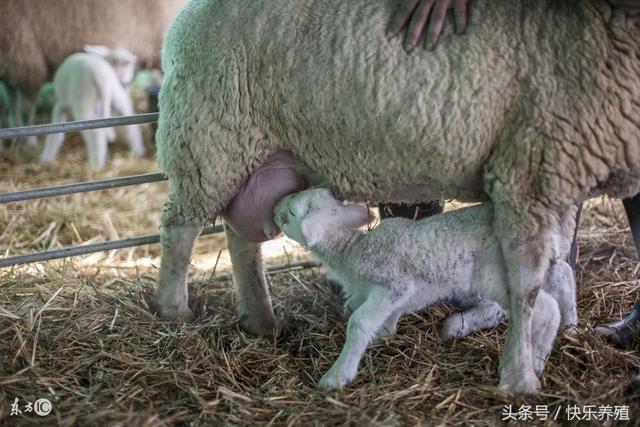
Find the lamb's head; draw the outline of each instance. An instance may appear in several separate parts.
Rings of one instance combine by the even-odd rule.
[[[276,205],[274,209],[274,222],[286,235],[309,249],[326,238],[327,234],[338,228],[344,228],[355,229],[369,222],[369,214],[367,208],[361,205],[341,202],[335,199],[328,189],[315,188],[303,191],[282,198]]]
[[[92,53],[100,56],[110,63],[116,73],[120,82],[125,85],[132,81],[135,73],[137,62],[137,57],[127,49],[123,48],[117,48],[111,49],[107,47],[99,45],[84,45],[84,51],[88,53]]]

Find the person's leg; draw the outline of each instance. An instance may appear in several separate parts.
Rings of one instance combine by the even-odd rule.
[[[594,328],[595,332],[612,344],[619,347],[629,347],[633,342],[640,343],[640,298],[637,298],[635,303],[630,312],[621,320]],[[633,197],[624,199],[623,203],[627,216],[637,253],[640,257],[640,193]],[[630,385],[630,391],[640,390],[640,372],[632,381]]]
[[[419,204],[409,204],[411,205],[390,203],[379,205],[380,219],[382,220],[387,218],[398,217],[417,220],[438,214],[443,213],[444,204],[442,201],[438,200],[428,202]]]
[[[623,347],[627,347],[636,342],[640,342],[640,298],[637,299],[629,314],[619,321],[604,325],[595,328],[595,331],[609,342],[616,346]],[[640,256],[640,194],[623,200],[623,204],[627,215],[632,235],[638,255]]]

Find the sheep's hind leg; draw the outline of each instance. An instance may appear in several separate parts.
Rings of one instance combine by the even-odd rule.
[[[541,290],[538,294],[534,308],[532,319],[532,351],[533,363],[535,372],[539,375],[543,370],[548,356],[551,351],[560,323],[561,317],[559,306],[555,299],[545,291]]]
[[[447,318],[439,329],[439,335],[444,339],[448,339],[466,336],[476,331],[493,327],[497,325],[507,317],[505,310],[496,302],[488,299],[483,299],[475,306],[462,312],[453,314]]]
[[[572,268],[565,260],[555,260],[550,265],[547,279],[544,286],[544,290],[555,299],[558,304],[561,316],[560,325],[561,328],[569,328],[568,331],[573,333],[577,324],[576,289],[575,276]]]
[[[533,366],[531,323],[533,308],[539,291],[542,287],[549,264],[551,251],[551,230],[545,223],[550,224],[552,220],[542,221],[539,217],[534,219],[512,209],[504,203],[495,203],[495,234],[500,237],[501,249],[508,273],[510,300],[510,320],[508,325],[504,347],[500,360],[500,388],[512,394],[533,394],[541,387]],[[537,224],[537,230],[535,234],[530,231]]]
[[[277,326],[272,307],[271,299],[265,276],[261,258],[260,244],[247,241],[238,235],[229,227],[225,226],[228,247],[232,263],[237,302],[241,327],[252,334],[269,336],[275,334]]]
[[[158,283],[154,298],[157,309],[160,316],[174,319],[178,318],[189,321],[193,316],[188,304],[187,274],[194,243],[202,228],[194,225],[176,225],[164,223],[161,229],[161,240],[162,250],[160,270],[157,282]]]

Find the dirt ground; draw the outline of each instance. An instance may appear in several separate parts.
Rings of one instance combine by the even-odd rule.
[[[276,312],[284,328],[275,339],[248,336],[238,326],[228,258],[223,236],[201,237],[196,248],[189,288],[196,319],[188,324],[158,318],[150,305],[160,248],[154,245],[0,270],[0,425],[95,425],[100,426],[237,425],[498,425],[508,414],[504,407],[509,405],[522,424],[640,425],[640,398],[625,393],[625,388],[640,366],[638,351],[614,349],[593,334],[593,326],[622,317],[628,311],[640,289],[639,264],[619,201],[602,198],[588,202],[579,230],[580,258],[577,270],[580,325],[576,336],[559,336],[542,377],[542,392],[536,397],[512,399],[496,389],[499,353],[503,343],[505,325],[450,342],[440,341],[435,330],[451,308],[443,304],[403,317],[397,335],[371,347],[363,359],[357,380],[341,392],[317,391],[315,384],[336,358],[344,341],[345,324],[341,298],[330,289],[321,268],[290,270],[268,276]],[[157,232],[167,184],[160,183],[0,206],[0,257]],[[0,192],[154,171],[154,159],[130,160],[121,144],[109,153],[112,160],[107,172],[89,173],[82,164],[84,148],[76,136],[66,144],[59,162],[44,167],[31,162],[37,152],[6,148],[0,152]],[[306,253],[289,241],[279,239],[265,246],[266,263],[272,266],[309,259]],[[44,398],[51,402],[51,414],[41,417],[25,405]],[[15,402],[23,415],[10,415]],[[574,420],[578,410],[583,421]]]

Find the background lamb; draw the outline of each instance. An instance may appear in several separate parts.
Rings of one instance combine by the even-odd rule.
[[[70,56],[59,68],[54,77],[54,87],[57,100],[53,110],[52,123],[64,122],[71,118],[75,120],[85,120],[111,117],[112,108],[122,115],[130,115],[134,112],[131,98],[123,86],[133,79],[137,57],[126,49],[118,48],[112,50],[102,46],[85,46],[86,53],[78,53]],[[88,164],[95,169],[102,169],[105,165],[108,142],[112,142],[116,136],[113,128],[82,130],[82,134],[87,150]],[[142,133],[139,125],[123,126],[127,141],[134,155],[141,156],[145,151],[142,139]],[[64,133],[47,135],[45,146],[40,158],[41,163],[54,160],[64,140]]]
[[[21,114],[23,104],[27,104],[28,117],[27,124],[32,124],[35,113],[35,99],[40,88],[46,80],[52,77],[57,67],[71,54],[82,51],[84,44],[127,47],[146,66],[159,65],[159,54],[164,35],[171,21],[182,7],[186,4],[187,0],[120,0],[116,2],[97,0],[51,0],[44,2],[33,0],[3,0],[0,16],[0,78],[10,88],[15,124],[19,127],[23,122]]]
[[[511,317],[500,365],[500,385],[510,392],[531,393],[540,387],[531,361],[531,313],[534,297],[543,284],[551,256],[551,226],[581,200],[603,192],[621,198],[640,192],[640,27],[637,20],[599,0],[522,2],[517,0],[471,5],[467,35],[443,39],[439,50],[406,55],[399,47],[400,39],[388,41],[383,32],[399,2],[340,1],[336,0],[291,2],[258,0],[247,7],[231,2],[192,0],[175,20],[167,36],[163,56],[165,78],[160,97],[160,120],[157,137],[159,165],[169,178],[169,198],[162,217],[163,252],[158,282],[157,300],[161,315],[189,317],[186,276],[193,243],[202,227],[222,212],[246,179],[276,150],[289,150],[298,162],[297,169],[309,184],[329,187],[337,196],[355,200],[411,202],[453,197],[495,202],[494,224],[508,271]],[[269,334],[276,326],[261,266],[259,246],[227,230],[242,325],[250,331]],[[520,31],[512,32],[513,22],[519,22]]]
[[[440,301],[448,301],[471,308],[460,314],[455,314],[446,319],[441,331],[444,338],[464,336],[477,330],[494,326],[504,319],[509,306],[509,291],[503,257],[493,227],[493,205],[486,203],[450,212],[435,218],[413,221],[399,218],[387,219],[368,233],[356,229],[368,222],[368,212],[364,206],[338,203],[326,189],[313,189],[286,196],[276,206],[273,219],[283,232],[309,250],[322,262],[330,274],[342,285],[346,299],[345,307],[350,314],[346,342],[340,357],[319,383],[320,387],[336,388],[349,383],[356,375],[359,362],[367,346],[374,337],[394,333],[400,316]],[[532,319],[532,357],[536,373],[541,373],[559,326],[576,325],[575,281],[572,270],[566,261],[572,235],[570,228],[564,237],[559,224],[555,224],[553,235],[553,258],[542,290],[538,294]]]

